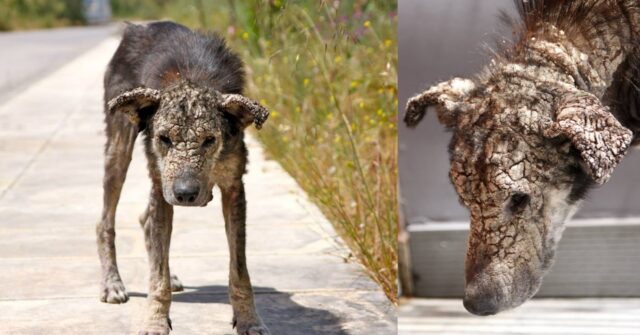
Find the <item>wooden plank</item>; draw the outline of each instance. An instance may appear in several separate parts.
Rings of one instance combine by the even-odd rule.
[[[493,335],[497,334],[506,335],[612,335],[638,335],[640,327],[640,299],[601,298],[565,299],[534,299],[515,309],[487,317],[478,317],[466,312],[460,299],[432,299],[416,298],[402,301],[399,307],[398,334],[405,335]]]

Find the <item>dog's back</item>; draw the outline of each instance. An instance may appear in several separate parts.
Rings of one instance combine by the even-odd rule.
[[[159,89],[169,86],[178,79],[184,79],[194,84],[214,88],[220,92],[241,94],[244,83],[244,73],[240,58],[228,49],[223,38],[216,34],[196,32],[176,23],[163,21],[142,25],[128,23],[119,46],[109,64],[104,78],[105,102],[124,92],[136,87],[144,87]]]

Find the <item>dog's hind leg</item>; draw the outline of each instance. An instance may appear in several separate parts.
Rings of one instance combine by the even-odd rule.
[[[233,325],[239,335],[270,335],[269,331],[256,311],[253,292],[246,264],[245,250],[246,238],[246,203],[243,183],[241,179],[234,181],[230,187],[221,187],[223,213],[230,252],[229,296],[233,311]]]
[[[137,128],[122,114],[107,114],[107,142],[105,152],[105,173],[103,182],[104,192],[102,217],[96,228],[99,258],[101,262],[102,271],[101,294],[100,298],[102,302],[111,303],[123,303],[129,300],[117,267],[115,245],[115,219],[116,209],[131,159],[135,142],[138,132]]]

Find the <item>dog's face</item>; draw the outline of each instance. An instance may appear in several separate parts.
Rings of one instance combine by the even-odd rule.
[[[544,275],[552,264],[556,245],[560,238],[566,221],[576,210],[579,202],[591,184],[605,182],[624,154],[633,135],[615,119],[596,97],[566,84],[565,78],[553,76],[537,67],[510,65],[492,70],[492,76],[479,85],[470,80],[457,78],[435,86],[408,101],[405,123],[413,127],[422,119],[428,106],[436,106],[439,120],[454,132],[450,147],[451,163],[450,177],[462,203],[469,209],[471,216],[470,232],[465,267],[466,283],[464,305],[472,314],[487,315],[518,306],[537,293]]]
[[[564,223],[577,209],[580,196],[590,184],[588,177],[584,176],[579,165],[579,156],[573,155],[570,141],[553,141],[539,135],[527,134],[514,125],[491,126],[500,120],[488,118],[471,127],[455,132],[451,146],[451,164],[450,177],[462,203],[470,210],[470,230],[465,266],[466,281],[464,303],[468,311],[480,315],[487,315],[518,306],[535,294],[540,286],[543,277],[553,262],[555,248],[564,228]]]
[[[175,205],[202,206],[209,201],[210,191],[213,186],[212,182],[211,173],[219,159],[221,151],[228,139],[223,134],[236,133],[241,131],[236,123],[221,111],[219,95],[212,91],[202,90],[186,85],[181,85],[170,89],[161,93],[160,104],[157,111],[150,120],[151,147],[160,171],[164,198],[169,203]]]
[[[265,108],[255,102],[236,94],[221,94],[212,89],[196,87],[185,81],[161,91],[140,88],[127,92],[109,102],[110,109],[117,109],[127,113],[132,122],[147,130],[150,151],[154,157],[159,170],[163,195],[166,201],[172,205],[191,206],[202,206],[211,200],[211,191],[215,181],[214,172],[222,157],[224,149],[234,142],[249,124],[254,123],[259,128],[269,115]]]

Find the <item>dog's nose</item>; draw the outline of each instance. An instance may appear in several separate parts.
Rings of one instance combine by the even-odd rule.
[[[496,314],[498,311],[498,306],[497,302],[489,297],[482,297],[472,298],[464,297],[463,304],[466,310],[473,314],[480,316],[484,316]]]
[[[178,202],[182,203],[189,204],[194,202],[198,196],[200,191],[200,184],[196,179],[191,177],[185,178],[180,178],[175,181],[173,185],[173,192],[175,197]]]
[[[479,286],[477,282],[470,282],[465,287],[465,292],[463,302],[465,309],[471,313],[476,315],[483,316],[496,314],[500,310],[500,306],[498,303],[498,297],[497,293],[486,287]]]

